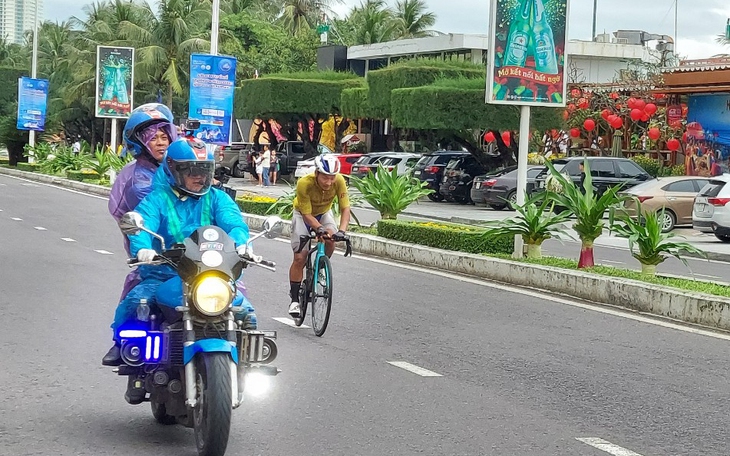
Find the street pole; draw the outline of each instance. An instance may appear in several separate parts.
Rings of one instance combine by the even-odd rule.
[[[116,156],[117,146],[117,140],[118,132],[117,134],[118,119],[113,117],[111,125],[111,139],[110,143],[111,147],[111,151],[105,153],[110,153]],[[110,175],[110,183],[114,183],[116,179],[117,174],[113,168],[111,168],[109,173]]]
[[[674,53],[677,57],[679,55],[677,50],[678,48],[677,44],[678,40],[678,0],[675,0],[675,14],[674,35]]]
[[[527,182],[527,174],[529,146],[530,124],[531,109],[529,105],[522,105],[520,108],[520,120],[517,177],[516,202],[517,206],[524,205],[525,201]],[[513,258],[523,258],[524,254],[524,242],[521,235],[515,235]]]
[[[212,13],[211,39],[210,55],[217,55],[218,53],[219,22],[220,4],[220,0],[213,0]]]
[[[34,25],[33,36],[32,57],[31,78],[36,78],[37,76],[38,42],[39,40],[38,13],[38,4],[40,0],[35,0],[35,6]],[[29,134],[29,144],[31,148],[35,146],[35,131],[30,129]],[[29,156],[29,162],[31,163],[35,162],[33,156]]]
[[[594,0],[593,11],[592,33],[592,41],[595,40],[596,36],[597,13],[597,4],[598,0]]]

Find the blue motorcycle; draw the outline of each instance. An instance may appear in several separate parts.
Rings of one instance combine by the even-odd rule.
[[[120,375],[128,376],[127,402],[134,404],[149,401],[156,421],[165,424],[179,424],[193,428],[199,456],[222,456],[226,450],[230,430],[232,410],[242,405],[246,383],[258,383],[278,374],[279,370],[270,364],[277,357],[276,333],[272,331],[247,330],[236,316],[245,312],[245,296],[236,288],[236,280],[246,266],[253,265],[275,271],[275,264],[264,260],[248,249],[246,254],[239,256],[232,239],[221,229],[215,226],[202,226],[181,243],[167,249],[161,236],[145,228],[142,215],[132,211],[121,218],[120,226],[125,234],[149,233],[161,242],[162,250],[152,264],[170,264],[179,274],[158,287],[155,298],[157,304],[152,306],[142,301],[137,311],[148,321],[136,322],[134,329],[120,329],[122,365],[114,370]],[[262,232],[250,239],[248,245],[261,236],[273,238],[281,233],[283,222],[277,217],[270,217],[265,222]],[[129,259],[130,266],[137,265],[137,259]]]

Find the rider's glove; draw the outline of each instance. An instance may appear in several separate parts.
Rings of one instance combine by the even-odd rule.
[[[325,227],[321,225],[316,229],[316,235],[319,237],[327,236],[328,234],[328,233]]]
[[[334,234],[333,238],[336,240],[344,240],[346,236],[346,234],[344,230],[339,230]]]
[[[137,254],[137,260],[141,263],[151,263],[157,255],[156,251],[152,249],[140,249]]]
[[[236,250],[239,256],[245,256],[249,251],[249,247],[245,244],[243,244],[239,246]]]

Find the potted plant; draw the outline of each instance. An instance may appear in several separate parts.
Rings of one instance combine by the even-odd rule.
[[[656,268],[671,255],[686,264],[686,260],[681,256],[682,252],[698,254],[705,256],[703,252],[687,242],[679,242],[672,240],[679,237],[673,233],[663,233],[661,221],[664,215],[664,208],[660,211],[642,211],[641,204],[637,199],[637,218],[632,217],[626,214],[619,214],[617,224],[611,220],[611,230],[621,237],[628,239],[630,252],[641,264],[642,273],[651,276],[656,275]]]
[[[512,205],[517,212],[517,216],[503,220],[485,223],[487,230],[482,236],[489,237],[514,236],[521,236],[527,249],[527,258],[542,258],[541,246],[543,242],[558,233],[566,234],[560,225],[569,219],[571,212],[566,210],[557,214],[553,213],[550,200],[543,195],[537,194],[528,199],[520,206]]]

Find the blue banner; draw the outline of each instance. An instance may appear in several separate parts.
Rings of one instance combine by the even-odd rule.
[[[189,120],[200,120],[200,128],[194,132],[194,136],[210,144],[228,145],[230,141],[230,136],[233,113],[234,92],[237,60],[233,57],[208,55],[204,54],[192,54],[190,62],[190,79]]]
[[[21,77],[18,81],[18,106],[17,129],[22,130],[44,131],[47,105],[47,98],[49,83],[47,79],[36,79],[25,77]]]

